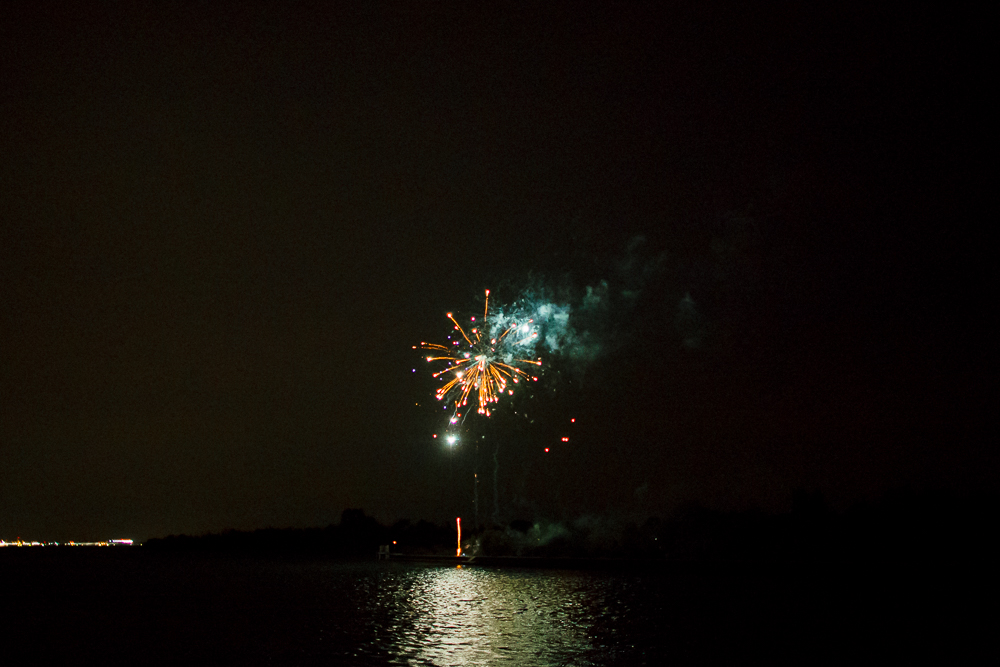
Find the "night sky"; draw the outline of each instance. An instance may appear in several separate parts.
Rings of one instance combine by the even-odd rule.
[[[493,453],[497,451],[499,519],[664,516],[692,502],[722,509],[783,510],[796,489],[819,491],[837,508],[899,490],[984,491],[999,481],[992,429],[996,407],[986,330],[996,321],[985,201],[987,136],[985,17],[885,3],[770,3],[679,2],[638,5],[504,5],[490,12],[475,3],[333,3],[18,4],[0,13],[0,538],[71,540],[329,524],[352,506],[385,521],[472,517],[473,473],[479,472],[480,520],[493,516]],[[445,314],[477,315],[487,288],[498,306],[530,295],[569,308],[573,342],[548,354],[538,384],[507,402],[488,420],[469,418],[459,447],[442,444],[444,418],[427,365],[412,347],[451,334]]]

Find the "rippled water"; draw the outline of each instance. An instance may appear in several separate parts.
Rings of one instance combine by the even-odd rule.
[[[607,607],[603,594],[607,586],[620,587],[627,583],[616,577],[599,579],[586,573],[444,568],[428,568],[419,570],[397,571],[378,578],[369,607],[380,620],[378,650],[391,657],[392,664],[466,665],[503,664],[527,664],[550,665],[602,663],[613,657],[595,634],[596,626],[614,622],[630,610]]]
[[[64,661],[81,656],[116,656],[149,664],[270,665],[595,665],[744,664],[761,661],[805,664],[866,656],[899,659],[902,642],[914,650],[929,650],[948,612],[926,602],[923,590],[909,586],[910,576],[818,568],[659,565],[625,573],[429,566],[396,563],[275,560],[151,554],[134,549],[129,553],[106,550],[0,554],[0,581],[7,601],[0,612],[4,656]]]

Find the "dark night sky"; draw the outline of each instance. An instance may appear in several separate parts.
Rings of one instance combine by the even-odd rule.
[[[0,14],[0,475],[0,537],[63,540],[328,524],[346,507],[360,507],[384,521],[471,515],[471,470],[481,472],[482,517],[492,512],[492,450],[499,445],[501,518],[666,515],[681,503],[780,509],[796,488],[821,490],[839,507],[898,488],[984,490],[998,482],[986,333],[995,309],[987,299],[985,131],[984,18],[912,7],[750,3],[693,2],[608,6],[470,8],[460,3],[260,6],[237,3],[134,6],[130,3],[6,5]],[[461,447],[448,451],[432,437],[442,420],[427,407],[434,384],[410,346],[448,334],[444,313],[478,311],[485,287],[508,302],[530,285],[543,286],[575,309],[575,325],[596,352],[588,362],[555,356],[525,419],[506,413],[470,427]],[[602,298],[599,310],[582,313],[587,288]]]

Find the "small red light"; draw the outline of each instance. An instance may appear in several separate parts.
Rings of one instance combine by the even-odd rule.
[[[564,442],[568,442],[569,438],[567,437],[563,437],[560,439]]]
[[[545,448],[544,450],[547,454],[550,450],[549,448]]]
[[[438,436],[435,434],[433,434],[432,437],[435,438]]]

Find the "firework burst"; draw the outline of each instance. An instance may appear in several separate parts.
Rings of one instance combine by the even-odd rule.
[[[446,314],[454,326],[454,334],[450,336],[451,344],[422,343],[420,348],[431,353],[425,359],[430,363],[443,363],[445,367],[434,372],[433,377],[448,380],[436,393],[437,400],[453,403],[454,411],[451,422],[457,423],[471,396],[478,402],[478,413],[490,417],[492,404],[497,403],[505,392],[512,396],[515,386],[523,381],[538,380],[525,369],[531,366],[541,366],[541,358],[525,358],[533,349],[538,335],[531,318],[521,322],[514,319],[489,315],[489,290],[486,290],[486,301],[481,324],[476,324],[475,317],[470,318],[468,333],[450,312]]]

